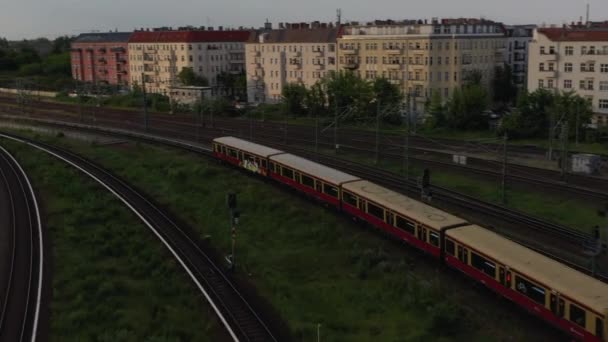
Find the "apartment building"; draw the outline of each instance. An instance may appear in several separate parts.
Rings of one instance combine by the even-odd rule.
[[[213,30],[213,28],[194,30],[176,30],[160,29],[135,31],[131,36],[128,43],[129,59],[132,85],[138,85],[145,84],[147,91],[171,96],[172,87],[180,86],[177,76],[183,68],[192,68],[197,75],[207,79],[214,93],[222,90],[218,88],[218,76],[223,73],[242,74],[245,70],[245,43],[249,38],[251,32],[246,30]]]
[[[280,101],[283,87],[290,83],[299,83],[309,87],[313,85],[330,72],[336,70],[337,64],[336,40],[339,34],[340,29],[331,24],[312,22],[314,23],[280,24],[279,29],[272,30],[269,26],[253,35],[246,45],[246,66],[248,102],[258,103],[262,102],[275,103]]]
[[[518,25],[514,26],[506,26],[507,46],[505,57],[505,62],[510,65],[512,70],[514,83],[519,88],[525,87],[527,83],[528,50],[529,44],[532,39],[534,30],[537,25]]]
[[[552,28],[540,28],[534,31],[533,39],[530,45],[528,71],[528,88],[530,92],[540,88],[553,89],[563,91],[575,91],[580,95],[591,100],[594,113],[592,121],[593,125],[604,126],[608,125],[608,27],[589,28],[582,25],[576,25],[568,27]]]
[[[338,40],[338,70],[352,70],[361,77],[370,80],[380,77],[386,78],[401,88],[411,101],[413,110],[418,113],[422,111],[425,103],[431,96],[433,92],[439,92],[444,100],[449,99],[455,88],[460,87],[470,71],[477,70],[481,72],[483,84],[489,86],[494,74],[494,67],[504,63],[505,41],[505,33],[502,25],[488,20],[472,19],[432,19],[434,20],[377,21],[363,25],[356,23],[344,27],[342,35]]]
[[[129,67],[127,53],[127,43],[131,33],[125,32],[111,32],[107,33],[89,33],[81,34],[71,43],[71,65],[73,78],[80,81],[99,84],[120,85],[127,86],[129,82]]]

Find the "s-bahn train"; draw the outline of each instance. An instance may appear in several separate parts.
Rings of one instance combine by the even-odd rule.
[[[233,137],[214,138],[213,145],[214,156],[221,160],[284,184],[310,196],[359,220],[363,220],[396,238],[422,250],[446,265],[460,271],[579,340],[586,341],[608,341],[608,285],[484,228],[470,223],[463,219],[363,179],[282,151]]]

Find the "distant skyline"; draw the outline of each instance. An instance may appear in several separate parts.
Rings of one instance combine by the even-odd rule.
[[[574,21],[585,16],[587,1],[581,0],[568,1],[560,0],[483,0],[428,0],[420,1],[386,0],[373,1],[351,0],[317,1],[271,0],[242,1],[234,0],[211,1],[205,0],[180,0],[176,1],[156,0],[133,0],[122,2],[97,2],[82,0],[55,0],[51,1],[25,0],[16,1],[0,0],[0,36],[11,40],[30,39],[40,37],[54,38],[61,35],[74,35],[95,30],[105,32],[110,30],[131,31],[136,28],[166,26],[176,27],[190,25],[196,26],[261,27],[267,18],[276,27],[279,22],[335,21],[337,8],[341,8],[343,21],[367,21],[377,19],[429,19],[433,17],[481,17],[509,24],[558,24]],[[608,20],[608,0],[590,0],[590,21]]]

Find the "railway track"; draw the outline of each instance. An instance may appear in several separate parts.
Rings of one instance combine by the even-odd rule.
[[[0,286],[0,341],[15,342],[36,341],[38,337],[38,329],[42,296],[43,276],[43,240],[40,214],[35,193],[27,176],[22,168],[9,152],[0,146],[0,189],[4,190],[0,196],[5,196],[0,203],[0,229],[7,229],[2,233],[6,238],[0,254],[0,270],[2,274]]]
[[[73,166],[92,178],[105,188],[112,193],[140,218],[143,223],[155,234],[178,261],[207,300],[234,341],[280,341],[289,339],[282,333],[277,333],[263,320],[262,315],[254,307],[238,287],[233,279],[219,264],[218,257],[209,247],[192,236],[190,229],[177,222],[176,218],[162,209],[148,197],[128,184],[123,180],[89,160],[69,151],[53,146],[10,134],[2,133],[1,137],[24,143],[49,154]]]
[[[236,119],[216,118],[212,121],[208,115],[199,120],[194,116],[154,113],[149,120],[149,129],[172,130],[193,138],[199,136],[194,131],[200,131],[202,123],[208,131],[212,122],[214,129],[222,130],[243,138],[271,139],[274,143],[291,145],[296,144],[314,146],[315,127],[300,125],[286,125],[274,122],[264,122]],[[464,152],[472,149],[480,153],[496,152],[500,146],[493,144],[441,139],[427,139],[413,134],[410,139],[408,156],[412,164],[448,169],[465,174],[476,174],[486,179],[499,181],[502,176],[500,161],[469,156],[467,166],[451,162],[452,155]],[[577,196],[582,199],[594,201],[608,201],[608,179],[571,173],[562,175],[559,171],[517,164],[507,163],[506,182],[523,187],[533,186],[540,190]],[[143,115],[137,111],[105,108],[89,108],[87,120],[95,122],[114,122],[127,128],[143,129]],[[375,133],[367,130],[339,129],[340,149],[364,156],[373,156],[376,151],[369,146],[374,146]],[[403,160],[405,152],[404,137],[394,133],[382,133],[379,142],[379,156],[383,159],[398,162]],[[48,109],[65,111],[72,114],[71,120],[80,116],[78,106],[67,104],[48,102],[33,102]],[[331,131],[319,134],[318,143],[321,148],[334,149],[333,133]],[[517,153],[529,153],[536,154],[531,147],[510,145],[507,150]],[[0,102],[16,104],[14,98],[0,96]],[[438,146],[448,147],[454,151],[438,151]],[[282,134],[286,126],[289,134]],[[35,111],[42,112],[38,107]]]
[[[520,236],[511,237],[527,246],[584,272],[591,273],[588,265],[573,261],[557,255],[546,248],[548,244],[554,245],[577,254],[581,253],[583,245],[591,239],[590,235],[570,228],[542,220],[508,208],[479,200],[441,187],[432,186],[433,202],[446,204],[451,208],[492,218],[498,222],[509,223],[512,229],[519,229]],[[384,170],[347,160],[316,154],[312,151],[262,140],[256,140],[260,143],[269,145],[304,156],[335,168],[363,177],[405,193],[410,196],[420,196],[420,188],[415,180],[407,180],[401,176]],[[171,137],[159,136],[155,134],[134,132],[129,130],[53,121],[48,120],[34,119],[36,121],[65,128],[69,127],[97,132],[123,137],[128,137],[139,140],[186,149],[198,153],[209,155],[209,148],[185,138],[177,132]],[[218,132],[201,135],[205,140],[210,139],[218,135],[225,135],[229,132]],[[608,282],[608,274],[598,273],[597,277]]]

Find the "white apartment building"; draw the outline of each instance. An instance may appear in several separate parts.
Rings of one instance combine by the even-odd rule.
[[[336,39],[339,33],[339,29],[330,24],[315,22],[311,24],[280,24],[280,28],[274,30],[268,29],[259,32],[246,43],[246,68],[248,103],[275,103],[281,100],[282,90],[285,85],[292,83],[299,83],[309,87],[313,85],[330,72],[335,71],[337,62]]]
[[[433,92],[438,92],[444,101],[449,99],[455,88],[461,87],[468,73],[474,70],[481,71],[482,83],[489,88],[493,78],[495,67],[504,64],[505,40],[505,33],[502,25],[491,21],[476,19],[434,19],[429,22],[425,20],[387,21],[377,21],[363,25],[353,24],[344,27],[342,35],[338,40],[338,70],[350,70],[364,79],[386,78],[401,88],[402,92],[411,98],[412,110],[417,113],[421,113],[427,100],[432,96]]]
[[[518,88],[526,87],[527,83],[528,52],[529,44],[532,39],[534,30],[537,25],[517,25],[515,26],[506,26],[507,46],[505,57],[505,62],[511,66],[514,82]]]
[[[594,125],[603,126],[608,125],[608,28],[589,28],[573,26],[575,27],[549,28],[540,28],[535,30],[533,39],[530,45],[528,71],[528,90],[533,91],[539,88],[543,88],[567,91],[575,91],[580,95],[591,100],[594,113],[592,121]]]
[[[140,85],[145,84],[147,92],[171,95],[171,88],[180,86],[177,76],[183,68],[192,68],[196,75],[206,78],[214,92],[218,92],[218,77],[222,72],[237,74],[245,73],[245,60],[244,51],[245,43],[249,38],[251,31],[234,30],[230,31],[195,30],[181,31],[160,30],[158,31],[137,31],[132,34],[128,44],[131,85]],[[179,93],[177,98],[184,99],[186,95]]]

